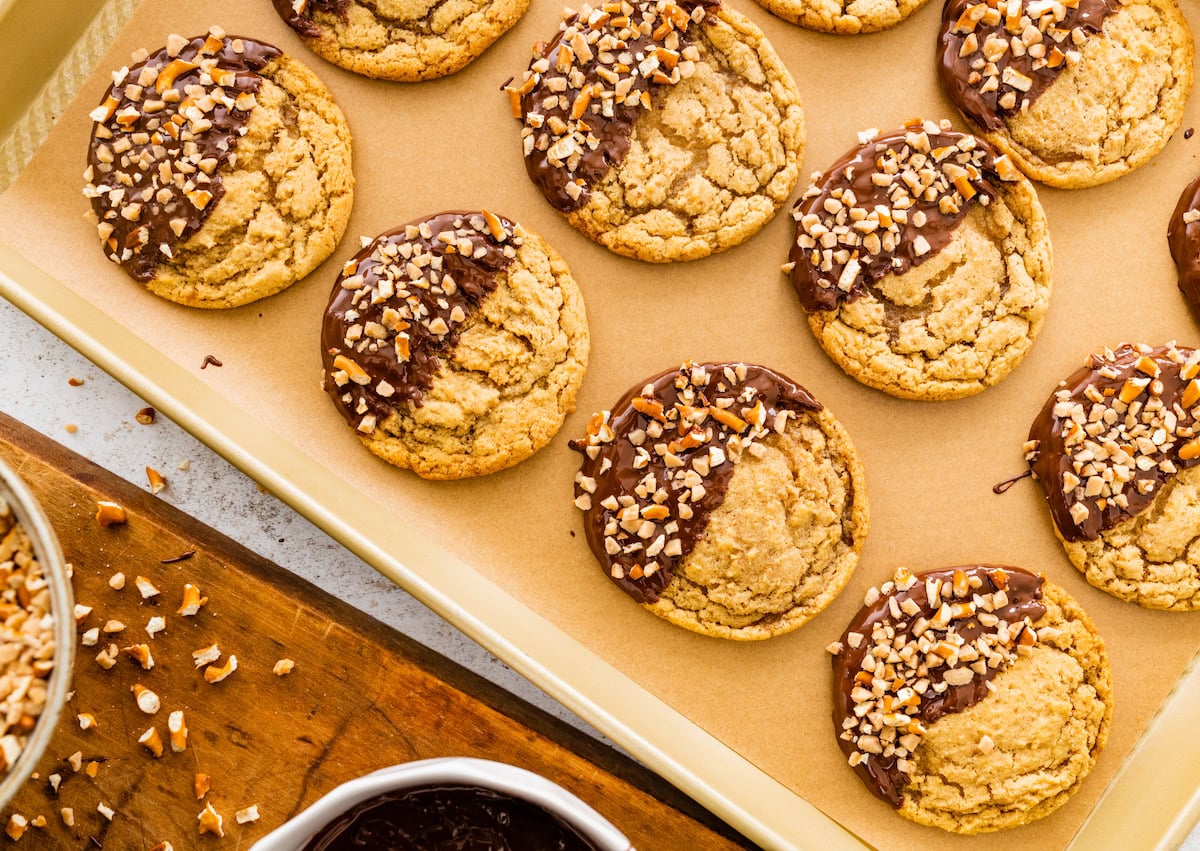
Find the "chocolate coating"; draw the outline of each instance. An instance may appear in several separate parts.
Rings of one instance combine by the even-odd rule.
[[[493,790],[469,786],[445,785],[425,787],[385,794],[359,804],[318,832],[304,847],[304,851],[507,851],[594,851],[595,845],[551,813],[533,804]]]
[[[1190,183],[1182,193],[1172,216],[1168,231],[1168,240],[1171,253],[1178,270],[1178,285],[1196,316],[1200,319],[1200,221],[1185,222],[1184,214],[1194,211],[1200,216],[1200,177]]]
[[[862,670],[862,662],[873,648],[872,633],[877,624],[892,626],[897,636],[914,637],[914,627],[919,619],[931,619],[944,602],[956,602],[959,598],[939,599],[932,606],[926,593],[927,579],[951,584],[956,571],[962,571],[969,578],[978,577],[981,583],[971,594],[986,595],[1002,589],[1007,594],[1008,604],[991,611],[1002,623],[1019,624],[1027,618],[1034,624],[1047,612],[1041,601],[1044,579],[1021,569],[991,565],[971,565],[928,571],[916,575],[917,580],[907,591],[896,589],[890,594],[882,594],[874,604],[862,608],[850,623],[840,639],[845,648],[833,658],[834,711],[833,720],[840,748],[848,757],[856,750],[853,741],[843,738],[843,720],[854,716],[855,702],[851,695],[859,684],[855,679]],[[928,726],[946,715],[960,712],[984,699],[989,692],[987,683],[1005,668],[987,666],[984,675],[974,671],[970,681],[962,685],[949,685],[939,695],[932,685],[941,683],[949,667],[932,667],[926,675],[932,686],[922,694],[915,711],[905,708],[904,713]],[[902,804],[903,789],[910,779],[898,766],[896,757],[872,754],[853,768],[874,794],[898,808]],[[977,616],[954,622],[955,632],[970,644],[986,632],[995,633],[996,627],[983,627]],[[893,597],[900,606],[910,599],[916,607],[914,614],[893,615],[889,601]],[[864,637],[857,649],[851,646],[849,638],[852,632]]]
[[[272,0],[275,10],[288,26],[304,37],[318,37],[322,31],[312,20],[312,14],[315,9],[321,9],[345,18],[347,9],[350,5],[349,0]]]
[[[1020,111],[1039,97],[1069,64],[1055,56],[1053,65],[1027,52],[1018,57],[1009,48],[994,62],[997,76],[1003,81],[990,91],[982,92],[980,83],[970,83],[971,75],[978,72],[971,64],[983,54],[973,51],[962,56],[964,40],[972,33],[981,47],[990,35],[1010,42],[1014,38],[1019,39],[1024,26],[1016,25],[1017,33],[1007,30],[1004,14],[999,15],[999,23],[989,24],[979,20],[969,30],[955,28],[969,8],[981,5],[979,0],[948,0],[944,6],[940,40],[939,74],[944,92],[968,119],[988,131],[1000,130],[1006,116]],[[1052,26],[1068,33],[1060,42],[1049,36],[1043,42],[1049,52],[1058,47],[1061,54],[1074,48],[1071,32],[1077,28],[1089,36],[1102,33],[1104,18],[1119,8],[1119,0],[1079,0],[1074,6],[1063,5],[1066,15]],[[1029,79],[1029,88],[1024,91],[1009,85],[1003,74],[1008,67]],[[1006,93],[1012,93],[1016,103],[1007,109],[999,103]],[[1034,0],[1021,0],[1023,15]]]
[[[750,364],[692,363],[660,374],[629,390],[609,412],[593,417],[588,438],[571,442],[571,447],[585,453],[575,488],[576,499],[587,497],[585,537],[593,553],[615,584],[640,603],[654,603],[672,578],[675,567],[702,538],[711,513],[721,505],[737,462],[724,437],[734,436],[746,443],[771,431],[779,412],[817,412],[823,408],[804,388],[769,368]],[[616,510],[601,504],[610,498],[632,500],[643,510],[656,505],[665,507],[667,516],[659,519],[652,534],[642,538],[635,532],[614,536],[606,532],[625,505]],[[724,409],[743,417],[742,409],[762,403],[764,429],[749,425],[737,433],[706,412],[682,427],[679,405],[700,413],[722,399],[738,400]],[[698,468],[707,471],[696,476],[702,495],[677,479]],[[631,441],[631,434],[653,430],[652,422],[664,427],[660,437],[647,436],[639,445]],[[650,556],[649,552],[660,537],[679,541],[678,553],[668,546]],[[643,497],[637,490],[648,475],[654,480],[654,491]],[[605,540],[620,536],[623,549],[610,555]],[[724,454],[720,463],[709,464],[714,446]],[[608,428],[612,439],[602,442],[598,436]],[[583,487],[584,479],[595,483],[592,492]],[[656,405],[661,405],[663,420],[654,416]],[[645,573],[649,557],[657,567]],[[628,553],[624,546],[645,544]],[[705,377],[697,383],[693,377],[702,373]],[[653,499],[655,490],[666,498]],[[656,445],[670,452],[658,453]],[[667,530],[673,522],[678,530]]]
[[[1179,471],[1200,462],[1200,446],[1195,435],[1200,386],[1195,377],[1200,371],[1200,353],[1190,348],[1161,346],[1143,351],[1126,343],[1108,355],[1091,355],[1087,364],[1070,375],[1050,397],[1032,424],[1028,439],[1037,443],[1029,463],[1041,486],[1056,527],[1065,541],[1094,540],[1104,531],[1145,510],[1157,496],[1160,486]],[[1103,475],[1103,467],[1089,473],[1089,464],[1096,465],[1091,450],[1083,461],[1073,457],[1067,445],[1067,434],[1075,429],[1070,414],[1055,416],[1057,405],[1082,405],[1085,422],[1093,405],[1113,406],[1130,380],[1148,383],[1132,402],[1145,412],[1156,397],[1177,423],[1174,435],[1164,433],[1164,442],[1156,445],[1154,437],[1159,425],[1147,425],[1140,438],[1104,433],[1089,436],[1097,446],[1110,441],[1130,456],[1128,462],[1120,458],[1104,464],[1111,468],[1118,465],[1129,473],[1129,485],[1121,490],[1127,505],[1104,494],[1085,496],[1083,490],[1091,475]],[[1153,361],[1161,371],[1155,380],[1138,366],[1144,357]],[[1064,493],[1064,476],[1070,474],[1081,480],[1078,486]],[[1083,505],[1089,513],[1081,522],[1071,515],[1074,505]],[[1180,363],[1169,355],[1173,350],[1187,362]],[[1121,411],[1115,422],[1126,423],[1126,412]],[[1155,382],[1161,382],[1161,392],[1153,393]]]
[[[608,23],[615,15],[605,12],[605,23],[590,27],[576,15],[566,20],[555,37],[536,54],[526,75],[526,86],[532,78],[535,83],[520,95],[520,117],[528,126],[531,114],[542,127],[560,121],[569,126],[581,118],[595,143],[582,144],[575,165],[555,165],[550,155],[554,145],[535,146],[525,154],[526,172],[552,206],[565,213],[586,205],[592,187],[625,158],[630,146],[633,127],[639,115],[650,107],[650,91],[660,85],[634,67],[627,71],[632,81],[624,98],[588,95],[589,106],[580,116],[572,117],[577,91],[594,87],[608,90],[611,84],[600,75],[614,73],[613,54],[630,53],[636,66],[646,55],[653,56],[665,39],[638,29],[633,38],[618,38],[615,34],[625,31]],[[577,22],[585,32],[599,30],[604,37],[612,33],[613,43],[603,49],[593,41],[588,59],[563,43],[564,34]],[[689,15],[695,8],[718,9],[719,0],[677,0],[679,8]],[[651,0],[628,3],[633,11],[627,18],[636,22],[659,4]],[[682,52],[690,43],[686,27],[675,27],[667,35],[679,39],[674,52]],[[561,71],[557,62],[561,50],[573,60]],[[565,85],[577,73],[582,75],[582,85]],[[534,70],[540,60],[548,60],[549,67],[539,72]],[[582,185],[582,191],[568,192],[568,184]]]
[[[848,152],[831,167],[812,192],[807,192],[795,205],[793,216],[797,221],[797,236],[790,249],[791,279],[805,311],[834,311],[840,304],[855,300],[888,274],[901,274],[933,257],[950,243],[954,229],[964,218],[972,203],[989,203],[997,197],[999,177],[996,170],[996,151],[983,140],[950,129],[931,134],[919,127],[907,127],[899,131],[879,135]],[[931,149],[953,148],[966,139],[972,150],[982,152],[980,174],[969,181],[976,195],[949,212],[943,212],[939,198],[913,197],[914,204],[907,209],[907,222],[901,225],[893,249],[872,254],[859,247],[849,249],[850,256],[860,264],[860,271],[850,288],[839,287],[838,282],[845,263],[835,264],[832,270],[823,271],[813,260],[813,249],[802,248],[800,241],[805,233],[801,218],[810,215],[826,216],[825,205],[837,190],[853,192],[857,207],[873,210],[877,207],[893,208],[893,184],[886,186],[877,185],[873,176],[880,174],[885,157],[894,152],[910,148],[907,138],[913,133],[926,132]],[[922,236],[929,247],[922,254],[916,250],[915,241]],[[918,212],[925,216],[925,224],[919,227],[913,222]]]
[[[401,404],[420,405],[444,358],[458,343],[460,330],[480,304],[496,288],[498,275],[509,266],[521,241],[511,221],[485,212],[449,211],[415,221],[378,236],[346,263],[334,286],[322,323],[321,341],[326,390],[349,423],[359,429],[366,414],[381,421]],[[369,381],[338,381],[347,364],[338,358],[347,358],[369,377]],[[491,227],[499,228],[504,241],[497,240]]]
[[[278,48],[251,39],[228,36],[218,39],[210,35],[193,38],[172,58],[165,47],[130,68],[119,83],[111,85],[93,117],[95,122],[88,157],[88,184],[85,191],[99,220],[107,255],[141,283],[153,279],[158,265],[173,256],[173,248],[187,241],[201,227],[224,195],[222,172],[246,126],[253,100],[241,97],[257,93],[263,80],[257,72],[281,54]]]

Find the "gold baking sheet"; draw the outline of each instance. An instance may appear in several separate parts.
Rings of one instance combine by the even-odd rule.
[[[497,87],[524,67],[530,43],[555,31],[559,0],[536,0],[522,23],[481,59],[451,79],[408,86],[360,79],[309,55],[263,0],[145,0],[0,206],[0,291],[611,737],[766,847],[855,847],[855,837],[880,848],[1023,847],[1148,847],[1180,840],[1194,820],[1200,777],[1200,743],[1189,725],[1200,707],[1200,680],[1180,677],[1200,646],[1200,615],[1154,613],[1121,603],[1085,585],[1057,545],[1035,486],[1026,481],[997,498],[990,485],[1024,468],[1020,448],[1030,421],[1056,383],[1096,347],[1129,339],[1200,344],[1200,333],[1177,292],[1163,234],[1179,190],[1196,173],[1200,139],[1175,138],[1156,161],[1112,185],[1076,193],[1041,189],[1055,246],[1055,288],[1049,320],[1026,362],[1003,384],[969,400],[938,404],[902,402],[860,386],[842,374],[814,343],[779,265],[786,258],[792,223],[783,214],[749,243],[716,258],[666,268],[612,256],[576,233],[547,206],[523,174],[516,123]],[[565,440],[636,380],[688,358],[753,360],[774,366],[808,387],[844,421],[864,458],[873,526],[858,573],[831,609],[791,636],[743,646],[690,635],[642,612],[603,577],[584,545],[569,486],[577,463]],[[1110,644],[1117,700],[1110,744],[1080,792],[1055,816],[1010,833],[963,840],[905,822],[869,794],[844,764],[831,732],[829,666],[823,647],[837,636],[868,588],[903,563],[915,569],[969,561],[1005,562],[1044,571],[1081,600]],[[80,190],[90,111],[108,76],[137,46],[157,47],[169,32],[200,33],[217,14],[226,30],[275,42],[311,63],[334,92],[354,131],[357,201],[345,244],[323,268],[282,295],[236,311],[203,314],[149,297],[101,256]],[[483,480],[427,484],[366,454],[319,389],[318,321],[336,271],[357,239],[441,208],[484,206],[502,212],[544,235],[566,257],[586,296],[593,339],[592,361],[575,413],[552,445],[519,467]],[[933,57],[939,10],[936,1],[890,34],[851,38],[820,36],[778,21],[746,0],[728,1],[763,27],[798,81],[808,116],[805,174],[833,162],[865,127],[891,128],[910,116],[955,116],[935,85]],[[1177,682],[1179,690],[1115,784],[1109,785]],[[199,371],[210,352],[225,366]],[[1200,9],[1187,3],[1192,25],[1200,27]],[[1185,127],[1200,123],[1194,100]]]

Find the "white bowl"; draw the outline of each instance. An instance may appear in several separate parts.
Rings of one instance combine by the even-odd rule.
[[[597,812],[577,797],[539,775],[507,764],[481,759],[454,757],[416,761],[386,768],[345,783],[331,791],[307,809],[253,845],[250,851],[298,851],[323,828],[358,804],[387,793],[433,785],[452,785],[475,786],[507,794],[541,807],[577,831],[602,851],[634,851],[629,840]]]

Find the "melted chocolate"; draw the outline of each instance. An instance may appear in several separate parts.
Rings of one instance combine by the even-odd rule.
[[[1058,531],[1066,541],[1095,540],[1102,532],[1146,509],[1158,494],[1161,486],[1181,469],[1193,466],[1200,460],[1200,444],[1195,436],[1200,397],[1200,352],[1179,346],[1173,350],[1187,363],[1181,364],[1170,357],[1171,348],[1163,346],[1142,351],[1126,343],[1109,355],[1092,355],[1086,365],[1069,376],[1048,400],[1031,427],[1029,438],[1035,445],[1029,463],[1042,488]],[[1138,436],[1113,433],[1111,429],[1088,438],[1099,446],[1111,440],[1129,459],[1092,460],[1091,454],[1080,462],[1069,450],[1066,436],[1079,428],[1066,410],[1056,416],[1055,407],[1079,405],[1086,426],[1094,406],[1113,407],[1130,380],[1147,384],[1131,401],[1140,411],[1134,418]],[[1114,499],[1112,494],[1085,495],[1089,480],[1095,475],[1104,476],[1104,467],[1120,467],[1129,474],[1130,482],[1121,492],[1122,499]],[[1170,412],[1177,424],[1173,436],[1159,421],[1142,422],[1143,413],[1151,417],[1160,400],[1163,413]],[[1160,371],[1156,379],[1138,367],[1145,357],[1155,363]],[[1078,504],[1087,509],[1087,517],[1079,522],[1072,515],[1072,508]],[[1079,483],[1064,493],[1064,475],[1077,478]],[[1117,411],[1116,424],[1126,424],[1130,409]],[[1163,426],[1165,442],[1158,445],[1154,441],[1156,431]],[[1156,382],[1161,382],[1160,393],[1153,393]]]
[[[346,263],[335,284],[324,316],[321,340],[326,390],[349,423],[367,434],[402,403],[419,407],[441,364],[457,344],[463,324],[496,287],[498,275],[511,263],[521,242],[511,221],[485,212],[449,211],[418,220],[377,237]],[[362,371],[354,381],[354,366]]]
[[[821,411],[822,407],[804,388],[768,368],[747,364],[685,364],[656,376],[628,391],[610,411],[592,417],[588,438],[570,443],[585,455],[575,487],[576,497],[586,501],[585,537],[593,553],[619,587],[640,603],[653,603],[671,580],[675,568],[702,537],[711,513],[721,505],[737,460],[729,439],[745,444],[775,432],[777,414]],[[737,417],[743,428],[726,425],[710,413],[720,400],[737,400],[721,410]],[[639,508],[640,518],[629,518],[629,528],[622,528],[620,515],[631,501]],[[638,524],[647,522],[646,509],[664,514],[648,518],[654,529],[643,536]],[[757,404],[762,406],[758,427],[745,420]],[[648,434],[635,445],[636,434],[663,428],[659,437]],[[654,489],[641,487],[649,475]],[[615,553],[608,552],[616,542],[621,546]],[[718,451],[717,463],[712,463],[714,449]]]
[[[1101,34],[1105,17],[1120,7],[1119,0],[1079,0],[1073,5],[1061,4],[1065,13],[1062,20],[1054,22],[1052,14],[1046,19],[1046,28],[1028,19],[1028,7],[1043,0],[1020,0],[1024,22],[1013,21],[1013,33],[1006,25],[1007,21],[1003,13],[998,14],[999,22],[992,24],[979,21],[970,26],[968,8],[988,5],[977,0],[946,0],[940,37],[941,50],[939,72],[944,91],[960,110],[978,126],[990,131],[1000,130],[1006,116],[1021,111],[1038,98],[1070,63],[1069,53],[1077,56],[1073,33],[1076,29],[1086,36]],[[980,90],[989,76],[984,48],[989,36],[1020,42],[1022,33],[1029,24],[1041,34],[1045,55],[1037,57],[1027,52],[1015,57],[1011,46],[994,61],[997,84],[990,92]],[[963,54],[963,43],[973,34],[979,49]],[[1010,106],[1001,105],[1010,94],[1013,102]],[[980,68],[972,67],[978,60],[984,63]]]
[[[322,29],[313,22],[312,17],[314,11],[318,9],[346,18],[350,0],[272,0],[274,8],[286,24],[302,36],[309,37],[321,36]]]
[[[478,787],[446,785],[425,787],[382,795],[359,804],[318,832],[304,847],[304,851],[489,851],[593,851],[595,845],[552,814],[538,806],[502,793]]]
[[[1196,316],[1200,319],[1200,218],[1191,222],[1184,221],[1185,214],[1192,213],[1200,217],[1200,177],[1188,185],[1182,194],[1172,216],[1168,231],[1168,240],[1171,253],[1178,270],[1178,285]]]
[[[853,693],[860,684],[856,679],[863,670],[861,664],[875,646],[871,635],[877,624],[892,626],[896,636],[914,637],[914,627],[920,619],[931,620],[943,603],[969,602],[973,595],[988,595],[1002,589],[1007,596],[1007,603],[989,612],[1005,624],[1036,623],[1046,612],[1045,606],[1041,603],[1043,579],[1021,569],[988,565],[971,565],[924,572],[916,575],[916,582],[907,590],[893,589],[891,594],[881,594],[876,602],[861,609],[842,635],[843,650],[833,658],[834,692],[833,720],[841,749],[848,757],[857,750],[854,741],[843,737],[845,719],[855,718]],[[971,680],[963,685],[949,685],[939,694],[935,688],[952,668],[943,666],[929,668],[925,675],[932,685],[920,697],[916,710],[905,708],[904,712],[926,727],[946,715],[960,712],[984,699],[989,693],[988,684],[1005,666],[987,666],[984,674],[973,671]],[[903,788],[910,779],[901,769],[895,756],[871,754],[854,769],[874,794],[898,808],[902,802]],[[932,579],[951,585],[958,570],[969,580],[977,577],[980,583],[964,596],[939,597],[932,606],[927,595],[927,582]],[[952,622],[954,632],[969,644],[986,633],[996,633],[997,627],[986,627],[974,616]],[[916,606],[916,613],[894,616],[889,601],[893,597],[900,606],[910,599]],[[856,649],[850,646],[851,633],[864,636]],[[932,628],[924,636],[931,637]],[[940,637],[946,630],[937,630]]]
[[[970,135],[926,125],[914,124],[896,132],[877,136],[843,156],[795,205],[793,216],[797,222],[797,235],[790,252],[792,283],[806,312],[829,311],[864,294],[870,287],[889,274],[901,274],[931,258],[951,242],[954,229],[965,216],[972,202],[987,204],[998,196],[997,154],[986,142]],[[835,246],[825,246],[818,238],[816,248],[804,247],[806,217],[817,216],[824,221],[830,217],[826,202],[841,203],[834,195],[844,198],[852,192],[856,207],[873,212],[882,206],[891,218],[902,208],[895,202],[902,193],[908,221],[894,223],[892,248],[871,253],[864,244],[849,247],[839,240]],[[947,162],[972,173],[967,179],[973,195],[965,197],[961,188],[948,179],[952,204],[943,207],[943,194],[914,196],[899,177],[887,185],[878,185],[876,176],[890,168],[895,156],[914,151],[913,139],[927,137],[929,151],[954,151],[939,162],[929,164],[944,171]],[[822,268],[824,248],[845,249],[849,257],[841,263],[831,259],[831,268]],[[853,281],[840,286],[841,275],[851,261],[860,265]],[[848,213],[843,224],[853,232]],[[918,251],[918,236],[926,242]],[[915,224],[924,216],[924,225]],[[886,233],[882,227],[874,235]]]
[[[154,279],[158,265],[173,256],[173,248],[187,241],[203,224],[224,195],[221,170],[231,159],[239,137],[243,134],[262,79],[257,72],[281,54],[277,48],[251,39],[209,35],[188,40],[173,58],[165,47],[133,66],[112,85],[92,117],[96,122],[89,151],[86,194],[91,200],[107,255],[141,283]]]
[[[665,32],[658,30],[659,3],[654,0],[626,3],[624,14],[595,10],[586,22],[573,15],[564,22],[556,37],[536,52],[522,87],[505,89],[519,94],[520,117],[528,129],[532,127],[538,143],[526,148],[525,163],[529,176],[552,206],[565,213],[585,205],[592,187],[628,155],[634,122],[649,107],[651,89],[680,79],[673,64],[669,71],[672,78],[655,79],[655,72],[668,67],[664,64],[643,74],[638,66],[647,57],[654,59],[662,49],[674,64],[690,43],[687,37],[688,16],[697,8],[712,10],[719,6],[718,0],[679,0],[666,6],[683,10],[677,19],[663,12]],[[555,164],[556,140],[578,141],[575,154]],[[650,32],[613,23],[617,18],[636,23],[651,16]],[[557,122],[578,132],[557,134],[553,129]],[[631,82],[619,84],[624,97],[616,98],[617,76]],[[627,53],[635,60],[626,67],[618,59]],[[582,49],[591,34],[598,33],[601,37]],[[582,99],[581,113],[575,114],[577,100]]]

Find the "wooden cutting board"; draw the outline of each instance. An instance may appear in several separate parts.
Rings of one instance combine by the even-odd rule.
[[[79,632],[119,620],[126,629],[79,651],[73,678],[74,694],[37,772],[4,815],[45,816],[47,827],[27,829],[21,847],[148,849],[165,840],[176,849],[219,847],[243,849],[343,781],[385,766],[417,759],[459,755],[501,760],[544,775],[581,797],[623,830],[640,850],[746,848],[747,842],[660,778],[574,729],[314,587],[152,496],[0,413],[0,456],[17,470],[42,502],[73,566],[76,601],[94,608]],[[186,750],[154,758],[136,739],[153,725],[166,740],[168,713],[182,709],[189,735]],[[237,655],[238,669],[222,682],[208,683],[193,663],[191,652],[215,642],[224,656]],[[148,671],[124,656],[107,671],[94,658],[109,643],[150,645],[155,665]],[[128,510],[128,524],[101,529],[95,520],[97,500],[113,500]],[[224,817],[224,839],[199,835],[197,818],[207,801]],[[186,582],[197,586],[209,601],[194,618],[177,615]],[[139,710],[131,690],[138,683],[158,694],[162,709],[152,717]],[[147,577],[161,593],[144,601],[134,584],[137,576]],[[257,803],[261,820],[239,826],[234,813]],[[199,802],[193,790],[197,772],[211,777],[211,791]],[[151,639],[144,629],[152,616],[164,616],[168,628]],[[284,657],[296,661],[293,673],[279,678],[271,670]],[[95,715],[97,726],[84,732],[75,719],[83,712]],[[73,808],[75,827],[69,829],[59,815],[62,807]],[[110,579],[118,570],[127,577],[123,590],[110,588]],[[80,751],[84,770],[75,771],[67,759]],[[62,778],[56,795],[48,782],[52,773]],[[115,811],[110,822],[98,809],[101,804]],[[191,551],[186,560],[164,563]]]

